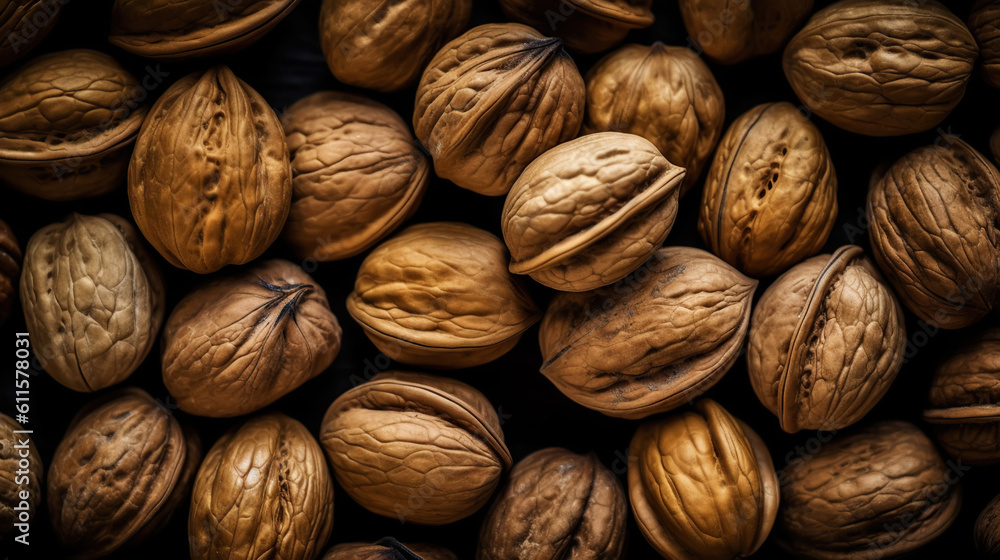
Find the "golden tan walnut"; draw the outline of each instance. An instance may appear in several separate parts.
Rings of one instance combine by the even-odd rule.
[[[447,549],[437,545],[420,543],[404,544],[391,538],[384,538],[372,544],[362,543],[345,543],[339,544],[330,549],[322,558],[322,560],[391,560],[397,558],[410,558],[407,553],[416,554],[421,560],[458,560],[457,556]]]
[[[976,40],[980,50],[979,57],[982,75],[986,82],[996,88],[1000,88],[1000,0],[978,0],[974,6],[968,21],[969,27]]]
[[[0,543],[11,543],[14,537],[27,533],[29,546],[31,542],[30,535],[31,521],[38,518],[38,509],[42,501],[42,482],[44,469],[37,447],[28,434],[18,434],[14,431],[25,431],[24,427],[7,415],[0,413]],[[24,461],[28,462],[26,467]]]
[[[775,52],[783,46],[804,20],[812,12],[813,0],[742,0],[735,2],[728,0],[679,0],[680,11],[693,48],[702,50],[706,57],[721,64],[735,64],[754,57]]]
[[[18,297],[18,286],[21,272],[22,254],[19,244],[11,228],[4,222],[0,220],[0,326],[7,320],[14,302]]]
[[[590,54],[606,50],[621,42],[630,30],[648,27],[654,23],[653,0],[500,0],[500,5],[506,15],[513,20],[529,25],[543,33],[548,33],[563,40],[568,48],[575,52]]]

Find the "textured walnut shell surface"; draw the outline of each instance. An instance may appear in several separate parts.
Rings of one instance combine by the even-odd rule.
[[[170,60],[230,53],[252,44],[273,28],[298,4],[298,0],[262,0],[206,2],[198,0],[116,0],[112,12],[109,42],[129,52],[150,58]]]
[[[640,266],[663,242],[672,227],[677,211],[679,193],[686,171],[668,162],[649,141],[637,135],[614,132],[589,134],[560,145],[544,153],[529,165],[514,184],[505,202],[501,222],[504,239],[511,254],[510,271],[519,274],[527,274],[544,285],[564,291],[586,291],[616,282]]]
[[[43,367],[56,381],[73,390],[83,392],[97,391],[123,381],[141,364],[153,345],[163,320],[165,304],[163,280],[159,269],[147,254],[137,233],[128,221],[111,214],[92,216],[72,214],[66,221],[46,226],[36,232],[28,242],[20,284],[21,300],[27,326],[33,337],[33,345],[44,350],[36,355]]]
[[[711,399],[695,402],[694,409],[642,424],[633,436],[629,449],[628,481],[631,506],[640,529],[647,540],[663,557],[681,560],[733,560],[749,556],[761,546],[772,528],[778,511],[779,497],[778,480],[768,451],[762,439],[747,425],[734,417]]]
[[[131,209],[137,225],[151,245],[172,265],[201,273],[210,273],[230,264],[243,264],[259,256],[280,234],[289,211],[292,191],[291,169],[287,147],[279,119],[261,96],[223,65],[184,77],[167,89],[154,105],[140,132],[129,168],[128,191]]]
[[[758,281],[746,277],[708,252],[686,247],[672,247],[659,249],[643,267],[614,286],[583,293],[560,293],[553,299],[541,323],[539,338],[543,360],[541,372],[568,397],[582,405],[610,416],[635,419],[675,408],[711,387],[727,372],[740,353],[750,320],[751,302]]]
[[[705,183],[698,228],[703,239],[713,252],[748,275],[761,277],[779,273],[820,250],[829,236],[837,215],[837,177],[826,145],[819,130],[790,103],[781,102],[760,105],[743,114],[730,126],[717,149]]]
[[[58,1],[48,0],[12,0],[5,3],[0,10],[0,35],[4,40],[0,45],[0,66],[6,65],[21,57],[40,43],[47,35],[56,22],[62,3]]]
[[[979,48],[982,73],[986,82],[996,88],[1000,88],[1000,0],[978,0],[968,21],[970,31],[974,35]]]
[[[974,537],[977,549],[981,555],[993,558],[1000,557],[1000,495],[998,495],[982,510],[976,521],[974,528]]]
[[[195,479],[188,521],[189,548],[192,560],[227,558],[279,558],[283,560],[311,560],[317,557],[331,534],[334,517],[334,487],[322,451],[310,433],[301,423],[280,413],[271,413],[253,418],[223,435],[212,447],[203,461]]]
[[[471,386],[448,378],[390,370],[345,392],[332,403],[324,416],[320,438],[329,458],[338,482],[355,501],[372,512],[407,522],[432,525],[446,524],[467,517],[484,506],[499,483],[502,472],[511,466],[511,456],[505,444],[498,416],[486,397]],[[408,501],[418,491],[421,500],[418,508]]]
[[[336,79],[343,83],[384,92],[397,91],[415,83],[430,59],[444,44],[466,29],[472,12],[473,0],[406,0],[399,2],[384,0],[324,0],[319,18],[320,43],[328,65]]]
[[[36,446],[28,434],[16,434],[15,431],[25,430],[22,426],[4,414],[0,413],[0,543],[15,534],[14,524],[22,522],[17,518],[22,511],[15,511],[14,507],[19,507],[22,501],[19,493],[25,491],[29,492],[28,506],[30,518],[35,520],[42,497],[43,465]],[[20,460],[26,459],[30,462],[27,472],[18,474]],[[27,458],[20,455],[24,450],[23,441],[27,441]]]
[[[489,511],[481,530],[476,556],[477,560],[573,560],[592,559],[615,560],[623,558],[626,532],[627,513],[625,495],[615,475],[593,454],[579,455],[562,448],[546,448],[530,454],[514,466],[503,489]]]
[[[916,426],[905,422],[892,421],[879,423],[847,436],[839,436],[827,443],[797,469],[786,472],[788,478],[781,488],[781,508],[778,519],[778,543],[799,557],[825,560],[890,558],[903,555],[928,543],[946,530],[957,515],[961,502],[961,494],[957,482],[962,473],[952,473],[931,442]]]
[[[321,92],[309,96],[292,105],[283,115],[282,120],[291,157],[293,188],[292,202],[284,233],[285,238],[301,256],[321,261],[343,259],[359,254],[390,233],[415,212],[426,189],[430,175],[430,164],[406,123],[390,107],[363,97],[335,92]]]
[[[974,38],[961,20],[936,1],[914,2],[907,0],[843,0],[818,11],[787,45],[783,60],[784,72],[796,94],[811,111],[840,128],[869,136],[892,136],[925,131],[939,124],[962,99],[978,50]]]
[[[549,32],[564,41],[567,47],[575,52],[588,54],[604,51],[622,41],[630,29],[649,27],[654,21],[651,0],[501,0],[500,5],[506,15],[513,20],[529,25],[542,32]]]
[[[904,304],[921,319],[939,327],[953,329],[967,326],[979,320],[993,308],[1000,285],[1000,174],[990,162],[958,137],[946,137],[947,143],[919,148],[899,159],[887,171],[873,174],[867,202],[867,212],[870,222],[869,235],[874,256]]]
[[[216,417],[238,416],[263,408],[325,370],[332,363],[341,346],[341,329],[329,306],[324,290],[298,266],[283,260],[270,260],[237,275],[217,280],[194,290],[177,304],[164,327],[162,365],[164,384],[182,411],[198,415]]]
[[[760,400],[778,419],[783,430],[789,433],[804,429],[829,430],[844,428],[860,420],[885,394],[902,365],[906,343],[903,309],[872,263],[865,257],[860,247],[849,245],[840,248],[832,255],[819,255],[797,265],[778,278],[764,293],[753,311],[748,346],[747,367],[754,390]]]
[[[437,545],[420,543],[412,544],[403,544],[390,538],[385,538],[373,544],[361,543],[345,543],[339,544],[330,549],[322,558],[322,560],[408,560],[413,557],[405,554],[408,552],[416,555],[423,560],[458,560],[458,557],[449,550]]]
[[[703,50],[706,57],[721,64],[733,64],[758,56],[778,51],[807,16],[812,12],[813,0],[744,0],[740,2],[732,2],[728,0],[679,0],[679,6],[685,27],[695,45]]]
[[[0,219],[0,326],[4,323],[8,317],[12,306],[17,298],[17,290],[21,273],[22,253],[18,242],[11,228]]]
[[[424,71],[417,90],[413,122],[416,136],[430,152],[437,175],[467,189],[486,195],[505,195],[526,166],[540,154],[576,136],[583,118],[585,99],[584,82],[574,62],[563,50],[561,40],[546,37],[523,24],[485,24],[472,29],[445,45],[435,56]]]

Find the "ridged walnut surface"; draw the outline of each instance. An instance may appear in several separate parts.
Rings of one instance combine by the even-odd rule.
[[[1000,495],[998,495],[982,510],[976,521],[974,528],[974,537],[977,549],[982,556],[986,557],[995,558],[1000,557]]]
[[[781,48],[806,17],[813,11],[813,0],[743,0],[736,2],[729,0],[679,0],[680,11],[687,31],[693,44],[704,51],[705,57],[722,64],[735,64],[754,57],[775,52]]]
[[[4,38],[0,46],[0,66],[4,66],[22,57],[41,42],[47,35],[58,19],[58,14],[62,5],[60,1],[46,0],[8,0],[0,10],[0,37]]]
[[[23,501],[27,501],[29,519],[41,519],[37,514],[43,495],[42,489],[43,465],[37,449],[29,434],[16,434],[12,432],[26,429],[7,415],[0,413],[0,543],[10,543],[11,547],[21,545],[11,543],[12,537],[22,534],[14,528],[14,523],[22,523],[19,517],[25,511],[20,506]],[[25,471],[18,463],[26,458],[30,462],[26,472],[17,473],[18,470]],[[29,500],[22,500],[20,492],[29,492]],[[26,451],[21,445],[25,440],[29,443]],[[21,455],[26,452],[27,458]]]
[[[985,81],[995,88],[1000,88],[1000,0],[978,0],[975,5],[968,21],[970,30],[975,37],[980,50],[980,65],[982,74]]]
[[[581,53],[590,54],[607,50],[622,41],[631,29],[644,28],[654,24],[654,15],[652,10],[653,0],[500,0],[500,5],[506,15],[513,20],[529,25],[542,32],[551,33],[564,41],[569,49]]]
[[[21,272],[22,254],[18,241],[10,227],[4,222],[0,220],[0,325],[4,324],[18,295],[17,291]]]
[[[418,555],[423,560],[459,560],[452,552],[438,545],[418,543],[414,544],[404,544],[389,538],[384,538],[373,544],[359,543],[345,543],[339,544],[330,549],[322,558],[322,560],[397,560],[409,558],[402,549]]]

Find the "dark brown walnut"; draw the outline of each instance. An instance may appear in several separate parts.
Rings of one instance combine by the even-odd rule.
[[[292,105],[282,117],[287,143],[290,150],[293,182],[292,203],[283,236],[301,257],[322,261],[343,259],[359,254],[390,233],[415,212],[424,194],[430,175],[430,164],[406,123],[389,107],[364,97],[334,92],[321,92],[309,96]]]
[[[0,413],[0,543],[11,542],[16,535],[29,534],[32,520],[37,519],[38,508],[41,503],[42,491],[43,466],[36,446],[28,434],[18,434],[14,432],[25,430],[22,426],[4,414]],[[27,468],[23,468],[23,462],[28,461]],[[29,536],[27,542],[32,542]]]
[[[781,48],[806,17],[812,12],[813,0],[744,0],[737,2],[726,0],[679,0],[680,11],[692,46],[703,52],[709,59],[722,64],[734,64],[758,56],[775,52]]]
[[[761,104],[742,115],[730,126],[717,149],[705,183],[698,227],[701,236],[712,252],[750,276],[761,277],[779,273],[822,249],[833,227],[837,213],[837,177],[826,145],[819,130],[789,102]]]
[[[528,164],[545,151],[577,136],[583,117],[586,89],[575,63],[563,49],[561,40],[544,36],[523,24],[505,23],[475,27],[447,44],[436,54],[424,71],[417,90],[413,122],[416,136],[430,152],[437,175],[467,189],[489,196],[504,195]]]
[[[210,2],[198,0],[115,0],[111,18],[110,43],[132,53],[145,57],[166,60],[180,59],[232,53],[257,41],[280,22],[298,4],[298,0],[221,0]]]
[[[584,136],[560,145],[544,153],[529,165],[514,184],[506,199],[501,220],[503,235],[511,254],[509,270],[517,274],[527,274],[540,283],[558,290],[579,292],[614,283],[638,268],[661,245],[672,228],[677,212],[680,188],[686,170],[669,163],[648,140],[636,135],[616,132],[603,132]]]
[[[334,516],[334,489],[322,450],[308,430],[298,421],[279,413],[271,413],[253,418],[227,432],[209,450],[195,478],[188,521],[188,538],[190,555],[193,560],[252,558],[272,558],[284,560],[312,560],[320,554],[332,531]]]
[[[0,46],[0,66],[4,66],[22,57],[39,44],[47,35],[58,19],[59,12],[64,2],[60,0],[10,0],[0,7],[0,37],[4,38]]]
[[[754,309],[749,332],[747,367],[754,391],[765,407],[778,417],[782,430],[791,433],[804,429],[829,431],[843,428],[860,420],[886,393],[903,363],[906,339],[903,309],[871,261],[865,257],[860,247],[848,244],[830,255],[819,255],[797,265],[782,275],[766,290]]]
[[[641,136],[652,142],[667,160],[688,170],[681,188],[682,197],[694,184],[721,134],[725,113],[723,93],[706,64],[687,48],[668,46],[657,42],[648,47],[634,44],[626,45],[599,60],[586,75],[586,113],[582,132],[588,134],[605,131],[627,132]]]
[[[933,0],[915,2],[911,0],[842,0],[817,12],[785,48],[783,59],[784,72],[797,96],[811,111],[833,124],[848,131],[871,136],[893,136],[926,131],[936,126],[947,116],[963,97],[978,51],[975,41],[965,24],[941,4]]]
[[[690,401],[720,380],[740,354],[750,321],[751,301],[758,282],[746,277],[710,253],[689,247],[667,247],[657,250],[645,265],[615,285],[584,293],[559,293],[551,302],[542,321],[539,335],[543,364],[540,370],[560,391],[579,404],[610,416],[635,419],[672,409]]]
[[[646,28],[654,23],[654,15],[652,10],[653,0],[500,0],[500,5],[506,15],[513,20],[529,25],[542,32],[549,32],[564,41],[568,49],[581,53],[588,54],[604,51],[620,43],[631,29]]]
[[[193,414],[212,417],[231,417],[249,413],[264,407],[321,373],[332,363],[341,346],[341,329],[329,306],[324,290],[298,266],[283,260],[269,260],[234,276],[216,280],[195,290],[182,299],[173,310],[165,326],[163,335],[162,370],[164,384],[181,410]]]
[[[28,330],[32,333],[32,345],[41,350],[36,355],[43,368],[58,382],[75,391],[93,392],[121,382],[136,370],[152,348],[163,320],[165,306],[164,285],[159,268],[147,253],[139,235],[127,220],[112,214],[85,216],[73,213],[65,221],[43,227],[30,238],[25,252],[24,267],[20,280],[21,301]]]
[[[995,88],[1000,88],[1000,0],[978,0],[974,6],[972,13],[968,21],[970,31],[974,36],[980,50],[980,59],[982,74],[986,82]]]
[[[694,409],[642,424],[633,436],[629,449],[628,480],[630,502],[637,524],[650,545],[665,558],[680,560],[735,560],[749,556],[761,546],[770,532],[778,512],[779,500],[778,480],[768,451],[762,439],[746,424],[731,415],[715,401],[704,399],[695,403]]]
[[[323,418],[320,440],[330,460],[338,483],[359,504],[370,511],[408,523],[439,525],[454,522],[469,516],[486,504],[499,482],[502,473],[512,465],[496,412],[485,396],[471,386],[448,378],[416,373],[388,371],[345,392],[332,403]]]
[[[547,448],[535,452],[522,459],[511,471],[506,485],[492,505],[481,529],[476,556],[477,560],[616,560],[624,557],[627,515],[625,495],[615,475],[593,454],[579,455],[562,448]]]
[[[59,542],[75,559],[99,558],[125,545],[136,545],[150,524],[162,525],[162,521],[181,500],[174,497],[175,492],[186,493],[184,481],[196,467],[200,456],[200,448],[189,446],[182,427],[166,408],[141,389],[127,388],[85,407],[72,422],[53,456],[47,479],[47,503],[53,527]]]
[[[110,56],[93,50],[76,49],[47,54],[34,59],[0,82],[0,180],[15,189],[46,200],[65,201],[106,194],[119,185],[124,179],[132,146],[149,109],[140,102],[146,96],[138,81]]]
[[[939,455],[930,439],[915,426],[905,422],[891,421],[878,423],[850,435],[841,435],[830,441],[796,469],[784,472],[787,476],[781,488],[781,506],[776,534],[778,544],[800,558],[831,560],[893,558],[917,550],[944,532],[954,520],[961,506],[960,477],[965,473],[952,470]]]
[[[330,549],[322,558],[322,560],[412,560],[416,558],[423,560],[458,560],[457,556],[447,549],[437,545],[420,543],[412,544],[403,544],[391,538],[384,538],[373,544],[361,543],[347,543],[339,544]]]
[[[902,157],[887,170],[876,171],[872,176],[867,203],[869,234],[875,258],[905,305],[921,319],[935,326],[952,329],[968,326],[982,318],[994,307],[1000,285],[1000,174],[987,159],[957,137],[947,136],[943,142],[917,149]]]
[[[13,304],[17,297],[17,291],[21,272],[22,254],[19,244],[11,228],[0,219],[0,326],[4,323],[9,316]]]
[[[981,555],[992,558],[996,558],[1000,557],[1000,496],[997,496],[982,510],[976,521],[974,528],[974,537],[977,548]]]
[[[319,25],[320,41],[328,66],[338,81],[355,86],[387,92],[400,90],[414,84],[431,58],[443,45],[466,29],[472,10],[473,0],[406,0],[399,2],[384,0],[324,0],[320,14]]]
[[[156,102],[138,137],[128,172],[128,193],[132,212],[139,229],[160,254],[172,265],[199,273],[211,273],[231,264],[244,264],[259,256],[280,234],[288,214],[292,192],[292,182],[288,151],[280,121],[261,96],[224,66],[216,66],[202,73],[191,74],[174,83]]]
[[[353,290],[347,300],[347,310],[376,346],[387,356],[404,363],[450,369],[475,366],[494,360],[514,347],[525,330],[537,321],[540,314],[521,283],[507,271],[508,255],[503,243],[490,233],[466,224],[447,222],[436,222],[411,226],[374,249],[361,264]]]

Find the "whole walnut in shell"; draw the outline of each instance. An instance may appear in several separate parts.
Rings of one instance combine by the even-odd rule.
[[[291,207],[283,236],[300,256],[320,261],[343,259],[359,254],[390,233],[416,211],[430,178],[429,162],[406,124],[393,110],[382,104],[359,96],[333,92],[319,92],[296,102],[284,113],[282,120],[291,157],[293,191]]]
[[[576,52],[589,54],[604,51],[621,42],[630,30],[648,27],[654,23],[653,0],[500,0],[500,5],[506,15],[513,20],[529,25],[543,32],[549,32],[563,40],[568,48]]]
[[[381,0],[324,0],[319,18],[320,43],[328,65],[334,76],[342,83],[385,92],[401,90],[415,83],[430,59],[444,44],[466,29],[472,10],[473,0],[405,0],[401,2],[385,2]]]
[[[476,26],[447,44],[436,54],[424,71],[417,90],[413,120],[416,136],[430,152],[437,175],[467,189],[486,195],[505,195],[526,166],[540,154],[576,136],[582,122],[585,100],[585,85],[574,62],[564,51],[560,40],[543,36],[525,25],[507,23]]]
[[[673,164],[686,168],[687,172],[681,187],[681,196],[689,190],[698,178],[722,131],[725,114],[723,93],[707,65],[688,49],[656,42],[652,46],[626,45],[599,60],[586,75],[586,113],[582,132],[588,134],[604,131],[626,132],[641,136],[652,142],[663,156]]]
[[[982,556],[993,558],[1000,557],[1000,495],[998,495],[982,510],[976,521],[974,528],[974,536],[977,549]]]
[[[298,266],[283,260],[270,260],[233,276],[216,280],[189,293],[174,308],[165,326],[163,335],[162,372],[164,384],[181,410],[193,414],[214,417],[238,416],[263,408],[322,372],[332,363],[341,346],[341,329],[328,304],[324,290]]]
[[[7,542],[14,536],[30,532],[31,520],[35,519],[42,499],[42,488],[43,466],[36,446],[28,434],[18,434],[14,431],[24,431],[23,427],[7,415],[0,413],[0,543]],[[27,469],[23,467],[24,459],[28,461]]]
[[[415,544],[403,544],[388,536],[372,544],[362,543],[347,543],[339,544],[330,549],[321,560],[407,560],[413,558],[418,558],[424,560],[458,560],[457,556],[447,549],[436,545],[419,543]]]
[[[747,367],[754,390],[760,400],[778,419],[783,430],[790,433],[803,429],[830,430],[843,428],[860,420],[886,393],[903,363],[906,340],[903,310],[873,264],[864,255],[860,247],[847,245],[830,255],[819,255],[797,265],[778,278],[764,293],[753,311],[748,344]]]
[[[4,222],[0,220],[0,326],[4,323],[9,316],[12,305],[17,298],[17,289],[21,272],[22,254],[19,244],[10,227]]]
[[[20,293],[26,324],[39,351],[36,356],[44,369],[58,382],[75,391],[92,392],[120,383],[136,370],[152,348],[163,319],[165,304],[163,280],[159,269],[148,255],[137,233],[129,222],[115,215],[85,216],[73,213],[66,221],[43,227],[30,238],[25,252],[24,267],[20,281]]]
[[[624,557],[627,515],[625,495],[615,475],[593,454],[579,455],[562,448],[546,448],[530,454],[512,468],[506,485],[492,505],[481,529],[476,556],[477,560],[573,560],[592,559],[615,560]]]
[[[998,235],[997,216],[1000,211],[1000,173],[988,160],[959,138],[948,136],[945,142],[917,149],[902,157],[887,170],[873,173],[867,201],[867,213],[870,221],[869,234],[874,256],[905,305],[921,319],[939,327],[952,329],[968,326],[982,318],[993,308],[1000,285],[1000,248],[995,241]]]
[[[868,136],[893,136],[926,131],[938,125],[963,97],[978,51],[975,41],[965,24],[941,4],[933,0],[841,0],[815,13],[806,25],[787,45],[783,59],[784,72],[799,99],[813,112],[840,128]]]
[[[35,58],[4,79],[0,86],[0,179],[12,188],[46,200],[64,201],[106,194],[119,185],[124,177],[133,144],[149,109],[139,101],[146,95],[137,80],[110,56],[93,50],[76,49],[51,53]]]
[[[59,0],[12,0],[5,3],[0,13],[0,37],[5,38],[0,45],[0,66],[5,66],[25,55],[42,41],[57,21],[62,4]]]
[[[155,103],[139,135],[128,173],[128,192],[132,213],[139,228],[150,243],[172,265],[199,273],[210,273],[230,264],[244,264],[259,256],[280,234],[289,211],[292,191],[291,168],[283,131],[277,117],[261,96],[224,66],[218,66],[201,73],[190,74],[173,84]]]
[[[750,276],[767,276],[781,272],[820,250],[830,235],[837,213],[837,179],[828,150],[819,130],[788,102],[759,105],[737,118],[727,131],[716,152],[705,183],[698,228],[702,238],[713,253]]]
[[[584,293],[560,293],[552,300],[542,321],[539,336],[543,362],[540,371],[566,396],[580,404],[610,416],[634,419],[669,410],[688,402],[718,382],[739,356],[750,320],[751,302],[757,283],[705,251],[686,247],[660,248],[643,267],[615,285]]]
[[[758,56],[775,52],[781,48],[812,10],[813,0],[743,0],[736,2],[725,0],[679,0],[680,11],[688,34],[690,44],[704,53],[709,59],[722,64],[734,64]]]
[[[517,274],[527,274],[540,283],[564,291],[585,291],[616,282],[640,266],[663,242],[672,227],[677,213],[678,197],[685,170],[668,162],[650,142],[636,135],[614,132],[603,132],[584,136],[560,145],[542,154],[529,165],[514,184],[505,202],[501,223],[504,239],[511,254],[510,271]]]
[[[649,543],[665,558],[681,560],[734,560],[748,556],[757,550],[768,536],[778,511],[779,493],[778,480],[768,451],[762,439],[748,426],[709,398],[695,402],[694,409],[642,424],[633,436],[629,449],[628,482],[631,507],[641,531]]]
[[[996,88],[1000,88],[1000,0],[978,0],[975,5],[968,21],[969,27],[976,40],[980,50],[980,59],[983,77],[987,83]]]
[[[496,412],[485,396],[471,386],[447,378],[408,372],[388,371],[343,393],[330,406],[323,419],[320,440],[329,458],[339,485],[360,505],[377,514],[419,524],[440,525],[466,518],[485,505],[511,461]]]

